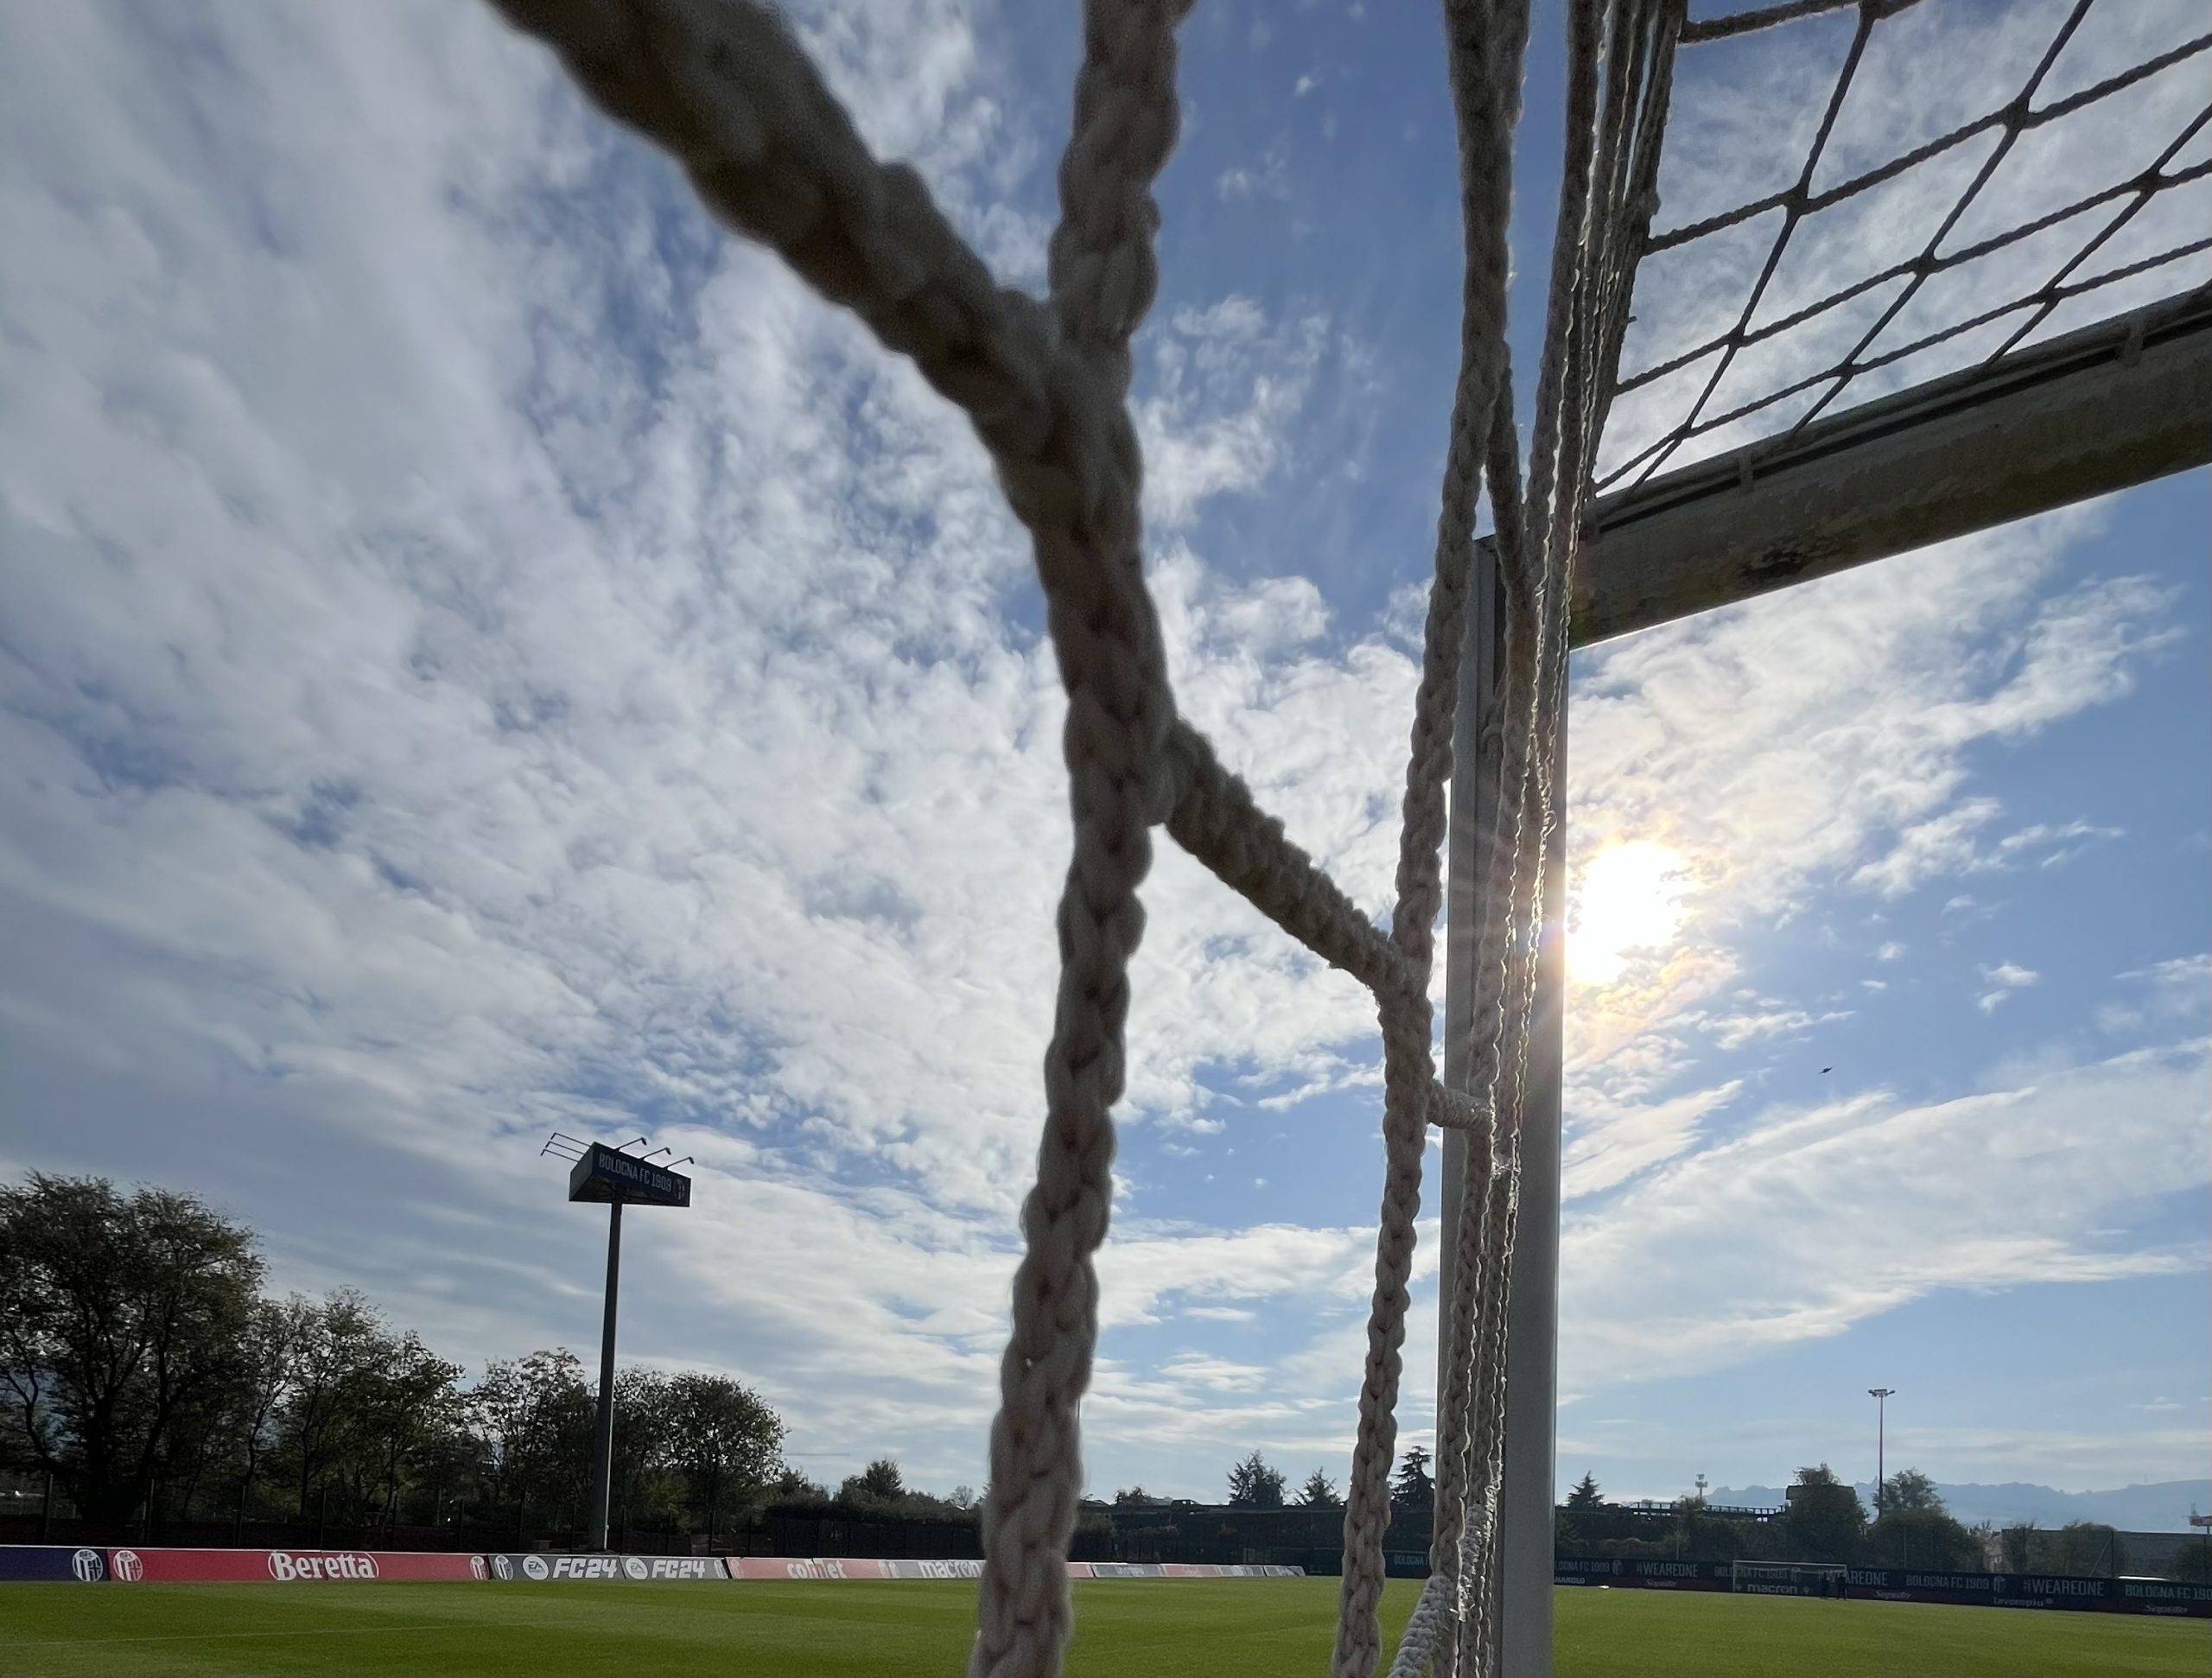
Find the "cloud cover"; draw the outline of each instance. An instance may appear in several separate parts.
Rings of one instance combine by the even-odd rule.
[[[471,8],[210,8],[171,15],[87,5],[0,16],[0,1018],[11,1066],[0,1161],[181,1176],[259,1222],[285,1281],[366,1281],[438,1338],[497,1352],[589,1329],[594,1264],[529,1156],[543,1131],[648,1128],[701,1160],[702,1216],[658,1225],[639,1256],[641,1354],[739,1367],[807,1416],[806,1446],[831,1458],[899,1448],[926,1478],[975,1478],[1033,1137],[1065,828],[1058,690],[1020,543],[972,438],[918,379],[761,257],[708,228],[669,168],[586,114],[541,56]],[[2171,1256],[2105,1253],[2090,1224],[2141,1182],[2102,1184],[2019,1247],[1979,1224],[1981,1185],[2046,1172],[2085,1103],[2150,1090],[2144,1124],[2176,1120],[2174,1046],[1929,1106],[1870,1096],[1715,1140],[1751,1085],[1708,1053],[1796,1033],[1838,1011],[1752,991],[1742,936],[1833,888],[1884,901],[1936,877],[2020,867],[2061,831],[1991,840],[2004,801],[1975,789],[1975,753],[2113,702],[2176,638],[2155,578],[2068,575],[2088,512],[1643,637],[1581,667],[1572,770],[1580,855],[1618,835],[1659,836],[1692,859],[1700,905],[1682,948],[1579,1006],[1568,1188],[1611,1217],[1573,1226],[1569,1364],[1580,1382],[1722,1363],[1778,1338],[1827,1334],[1919,1289],[2122,1272]],[[1136,993],[1121,1223],[1103,1262],[1109,1332],[1090,1425],[1099,1472],[1190,1485],[1239,1440],[1326,1458],[1348,1441],[1375,1188],[1370,1006],[1172,851],[1156,870]],[[1220,523],[1306,472],[1320,380],[1405,381],[1372,367],[1356,303],[1274,305],[1235,289],[1163,314],[1143,345],[1154,578],[1183,707],[1363,905],[1388,902],[1412,663],[1389,629],[1389,574],[1353,594],[1230,548]],[[1020,42],[988,10],[816,6],[802,27],[876,144],[910,156],[1005,275],[1038,271],[1048,122],[999,91]],[[1812,1200],[1815,1171],[1926,1216],[1853,1136],[1904,1138],[1963,1233],[1920,1268],[1837,1295],[1826,1269],[1751,1246],[1732,1319],[1653,1344],[1629,1279],[1674,1275],[1755,1196]],[[2006,1101],[2050,1142],[1961,1190],[1933,1160]],[[1421,1425],[1428,1382],[1414,1358],[1407,1420]]]

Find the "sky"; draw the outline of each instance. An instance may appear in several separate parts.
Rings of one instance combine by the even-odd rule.
[[[260,1230],[273,1289],[359,1287],[461,1362],[596,1341],[604,1217],[567,1204],[548,1133],[664,1143],[697,1160],[692,1211],[632,1216],[624,1250],[624,1357],[741,1374],[787,1417],[794,1465],[827,1480],[887,1452],[925,1488],[980,1484],[1051,1016],[1052,914],[1067,845],[1058,685],[1026,546],[963,421],[861,327],[701,216],[673,168],[586,110],[544,53],[470,4],[39,5],[0,3],[0,1171],[93,1173],[198,1192]],[[1802,1463],[1872,1477],[1873,1385],[1890,1385],[1889,1465],[2077,1490],[2203,1476],[2212,1465],[2208,1001],[2212,1001],[2207,474],[2202,470],[1578,653],[1569,728],[1572,884],[1558,1471],[1630,1497],[1782,1480]],[[1182,32],[1183,139],[1160,185],[1161,296],[1136,346],[1148,563],[1180,707],[1363,906],[1385,913],[1458,318],[1455,164],[1436,23],[1423,7],[1205,0]],[[1381,1175],[1378,1046],[1368,1001],[1165,844],[1146,892],[1097,1375],[1084,1411],[1089,1488],[1217,1496],[1230,1460],[1256,1447],[1298,1478],[1348,1465]],[[880,154],[908,158],[1005,283],[1039,289],[1077,45],[1074,9],[808,0],[797,27]],[[1848,19],[1683,54],[1660,226],[1756,195],[1802,157]],[[1836,168],[1861,168],[2018,92],[2059,10],[1936,0],[1884,24],[1835,134]],[[2202,57],[2021,143],[1961,238],[2132,175],[2206,102]],[[1770,309],[1878,270],[1931,230],[1980,150],[1808,225]],[[1538,7],[1514,224],[1516,365],[1534,366],[1558,148],[1560,18]],[[1630,368],[1730,322],[1764,248],[1723,238],[1691,245],[1641,277]],[[2193,4],[2104,1],[2053,70],[2053,98],[2201,29]],[[1897,329],[2048,275],[2040,245],[1929,287]],[[2203,257],[2105,290],[2050,331],[2204,281]],[[1609,463],[1671,421],[1662,380],[1616,411]],[[1735,375],[1773,380],[1835,346],[1827,321]],[[1423,1222],[1409,1345],[1433,1344],[1434,1224]],[[1433,1424],[1431,1369],[1412,1354],[1402,1404],[1408,1438]],[[2203,224],[2203,181],[2162,198],[2163,229]]]

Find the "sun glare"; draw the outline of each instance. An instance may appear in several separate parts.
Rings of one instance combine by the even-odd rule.
[[[1632,842],[1611,847],[1591,858],[1573,895],[1567,944],[1568,969],[1576,981],[1594,986],[1612,983],[1626,970],[1632,955],[1655,950],[1669,943],[1687,916],[1684,898],[1689,887],[1683,860],[1676,851],[1650,842]]]

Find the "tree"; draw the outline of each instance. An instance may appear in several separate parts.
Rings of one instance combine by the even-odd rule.
[[[2107,1524],[2076,1520],[2046,1535],[2043,1566],[2053,1572],[2073,1576],[2115,1576],[2126,1571],[2126,1554],[2115,1529]]]
[[[1825,1463],[1815,1467],[1799,1469],[1789,1493],[1785,1525],[1805,1559],[1843,1563],[1853,1560],[1866,1531],[1866,1514],[1854,1489],[1840,1482]]]
[[[210,1417],[240,1376],[239,1346],[262,1273],[250,1233],[190,1195],[141,1187],[124,1196],[105,1179],[68,1179],[33,1173],[22,1185],[0,1186],[0,1398],[7,1403],[12,1451],[54,1475],[80,1511],[96,1520],[121,1520],[149,1499],[181,1424]]]
[[[588,1492],[595,1421],[595,1392],[587,1384],[580,1358],[566,1348],[535,1351],[522,1359],[492,1363],[467,1399],[469,1414],[485,1446],[493,1500],[536,1505],[543,1514],[565,1516],[581,1513]]]
[[[373,1404],[373,1385],[392,1357],[392,1343],[378,1311],[357,1290],[341,1287],[319,1304],[307,1303],[296,1319],[291,1387],[280,1414],[280,1438],[296,1474],[296,1514],[305,1518],[316,1485],[327,1483],[350,1445],[358,1446],[363,1413]]]
[[[1867,1562],[1877,1567],[1912,1567],[1935,1571],[1975,1571],[1986,1565],[1981,1539],[1940,1508],[1904,1510],[1886,1509],[1868,1530],[1861,1550]]]
[[[670,1381],[670,1414],[674,1442],[671,1461],[683,1478],[695,1507],[703,1509],[708,1533],[715,1533],[721,1509],[753,1497],[774,1484],[785,1469],[780,1451],[785,1428],[779,1417],[752,1390],[731,1376],[687,1370]]]
[[[1947,1513],[1945,1504],[1932,1479],[1917,1470],[1905,1469],[1890,1477],[1884,1485],[1877,1504],[1883,1514]]]
[[[241,1524],[247,1516],[253,1487],[264,1459],[277,1443],[280,1415],[292,1392],[304,1316],[312,1307],[296,1293],[283,1302],[257,1300],[251,1309],[240,1344],[241,1377],[234,1389],[230,1429],[240,1472],[235,1519]]]
[[[1581,1480],[1570,1490],[1562,1510],[1562,1523],[1567,1535],[1579,1541],[1593,1541],[1604,1536],[1606,1507],[1593,1474],[1586,1471]]]
[[[1314,1509],[1338,1509],[1343,1507],[1343,1499],[1322,1469],[1317,1467],[1301,1489],[1297,1501],[1303,1506]]]
[[[2212,1539],[2202,1540],[2193,1539],[2177,1549],[2163,1570],[2163,1577],[2176,1582],[2212,1585]]]
[[[1394,1503],[1400,1508],[1417,1511],[1430,1510],[1433,1503],[1433,1483],[1427,1471],[1432,1458],[1425,1448],[1416,1445],[1408,1448],[1403,1455],[1393,1485],[1392,1495]]]
[[[948,1500],[954,1509],[963,1512],[972,1510],[978,1507],[978,1498],[974,1488],[965,1484],[956,1484]]]
[[[449,1431],[461,1407],[456,1385],[461,1368],[433,1354],[412,1330],[397,1337],[385,1337],[379,1365],[355,1387],[353,1408],[346,1419],[346,1454],[353,1480],[353,1502],[358,1510],[375,1502],[387,1527],[396,1522],[401,1490],[426,1452]]]
[[[846,1478],[840,1486],[839,1498],[851,1503],[883,1505],[896,1503],[908,1495],[899,1465],[893,1459],[884,1458],[873,1460],[863,1470]]]
[[[1274,1509],[1284,1506],[1286,1481],[1283,1474],[1266,1463],[1256,1449],[1249,1457],[1232,1465],[1228,1477],[1229,1503],[1233,1507]]]
[[[1141,1506],[1148,1505],[1159,1501],[1153,1497],[1139,1484],[1117,1490],[1112,1502],[1117,1506]]]
[[[672,1469],[677,1441],[668,1379],[658,1372],[635,1366],[620,1368],[615,1375],[610,1486],[611,1519],[619,1530],[626,1531],[639,1515],[677,1503],[680,1482]]]
[[[831,1500],[828,1487],[812,1480],[797,1470],[785,1466],[768,1488],[769,1495],[777,1502],[825,1503]]]
[[[2033,1570],[2037,1534],[2035,1522],[2029,1521],[2005,1527],[1999,1535],[2000,1554],[2005,1570],[2012,1573],[2026,1573]]]

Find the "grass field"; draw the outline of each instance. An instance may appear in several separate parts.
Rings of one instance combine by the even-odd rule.
[[[973,1586],[957,1583],[171,1586],[11,1585],[0,1588],[0,1675],[296,1675],[948,1674],[961,1670],[972,1620]],[[2212,1624],[2104,1614],[1568,1588],[1557,1592],[1557,1671],[1561,1675],[2196,1675],[2212,1670]],[[1337,1582],[1319,1579],[1077,1582],[1078,1629],[1068,1667],[1074,1678],[1135,1674],[1251,1675],[1319,1672],[1325,1668]],[[1393,1635],[1412,1607],[1416,1586],[1394,1580],[1384,1609]]]

